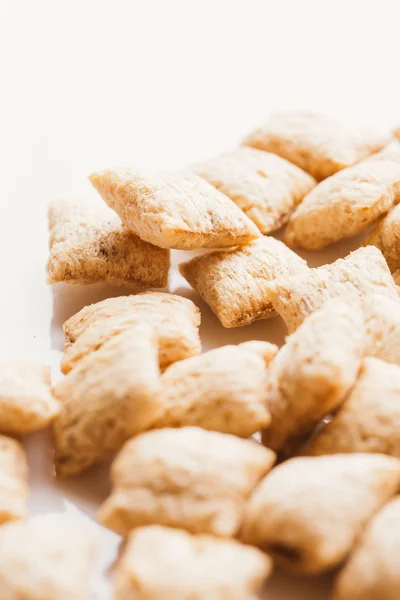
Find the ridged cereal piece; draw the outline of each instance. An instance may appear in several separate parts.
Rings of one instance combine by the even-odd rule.
[[[291,277],[283,277],[276,279],[271,287],[269,295],[273,305],[278,314],[284,319],[290,333],[294,331],[302,322],[305,318],[330,298],[345,298],[351,295],[363,296],[370,293],[379,293],[394,299],[398,299],[397,289],[382,253],[376,248],[371,246],[355,250],[343,259],[338,259],[333,263],[314,269],[309,269]]]
[[[230,198],[256,225],[262,233],[266,234],[280,228],[287,220],[294,209],[302,200],[305,195],[316,185],[316,181],[309,175],[291,163],[276,155],[251,148],[242,147],[194,166],[192,170]]]
[[[266,403],[267,367],[265,356],[271,358],[278,348],[267,342],[259,342],[253,345],[224,346],[171,365],[161,377],[161,403],[164,411],[152,427],[179,427],[191,425],[225,433],[229,433],[247,438],[269,424],[270,419]]]
[[[11,523],[0,528],[0,587],[2,600],[87,600],[89,592],[89,580],[90,568],[95,549],[93,536],[88,527],[66,518],[52,515],[36,517],[26,521]]]
[[[340,172],[317,185],[306,197],[290,218],[284,236],[285,242],[290,246],[298,246],[308,249],[320,249],[341,239],[351,237],[364,231],[381,216],[388,212],[399,198],[400,172],[400,163],[389,159],[389,155],[383,155],[379,161],[373,157]]]
[[[400,204],[382,219],[366,239],[363,245],[373,245],[379,248],[382,252],[386,260],[391,271],[395,271],[400,268]]]
[[[106,281],[116,284],[128,284],[138,287],[165,287],[168,282],[168,274],[170,263],[169,251],[145,242],[121,225],[119,217],[103,203],[85,199],[86,200],[67,201],[63,200],[51,204],[49,211],[50,252],[47,267],[47,283],[52,284],[59,282],[86,284]]]
[[[200,312],[196,305],[188,299],[172,294],[152,292],[107,299],[98,303],[86,307],[70,318],[64,325],[66,344],[62,367],[63,373],[68,373],[73,366],[86,355],[102,346],[108,339],[131,327],[135,323],[149,323],[154,329],[158,338],[160,368],[162,369],[174,362],[199,354],[201,350],[201,344],[199,336]]]
[[[116,211],[125,226],[142,239],[161,248],[171,248],[188,250],[203,247],[217,248],[244,244],[260,236],[259,230],[231,200],[203,179],[189,172],[163,172],[149,173],[125,169],[97,171],[90,176],[90,180],[107,204]]]
[[[309,431],[327,414],[338,407],[356,380],[364,352],[365,340],[364,319],[360,306],[356,304],[351,306],[336,299],[328,302],[307,318],[294,334],[290,336],[273,361],[268,373],[266,404],[271,416],[270,425],[263,431],[263,443],[275,451],[280,451],[290,438],[301,436]]]
[[[47,426],[59,412],[59,405],[51,393],[50,382],[50,368],[24,360],[0,360],[0,431],[12,435],[25,435],[41,429]]]
[[[309,173],[320,181],[380,150],[390,141],[390,136],[381,134],[369,128],[351,125],[331,117],[304,111],[289,111],[276,114],[270,118],[264,126],[254,132],[244,141],[245,145],[274,153],[288,160]]]
[[[217,600],[249,600],[250,596],[258,592],[273,568],[271,560],[259,550],[232,540],[222,539],[208,535],[194,535],[182,530],[157,526],[139,527],[131,533],[122,556],[118,562],[114,576],[115,600]]]
[[[104,343],[99,350],[86,355],[55,388],[54,392],[62,407],[60,413],[54,422],[55,463],[57,474],[64,477],[79,473],[89,466],[109,453],[117,450],[133,435],[146,429],[159,415],[161,409],[159,397],[159,373],[157,343],[148,325],[134,325],[128,330]]]
[[[365,354],[366,356],[379,358],[387,362],[394,363],[400,366],[400,298],[395,299],[379,294],[367,294],[363,299],[362,303],[366,321],[366,332],[367,336]]]
[[[265,237],[247,246],[227,251],[217,251],[199,256],[179,266],[181,273],[207,304],[216,315],[224,327],[228,328],[246,325],[260,319],[265,319],[277,316],[269,297],[271,284],[277,277],[286,277],[308,271],[307,263],[281,242],[271,237]]]
[[[398,564],[398,559],[400,552],[400,531],[399,527],[400,515],[400,498],[396,497],[377,513],[360,538],[347,563],[337,578],[334,589],[333,600],[397,600],[400,596],[400,572]]]
[[[25,453],[21,444],[17,441],[11,438],[0,435],[0,524],[10,521],[24,518],[27,510],[28,490],[28,467]]]
[[[363,363],[362,370],[356,383],[349,396],[329,423],[321,428],[306,448],[306,453],[312,455],[334,454],[358,452],[365,452],[386,454],[400,458],[400,367],[375,358],[366,358]]]
[[[258,486],[248,502],[241,536],[243,541],[262,547],[282,566],[293,572],[308,574],[317,574],[333,568],[340,564],[350,552],[359,534],[371,518],[397,491],[400,481],[400,460],[379,454],[349,454],[332,456],[293,458],[276,467]]]
[[[100,509],[99,518],[104,525],[123,535],[138,526],[153,524],[182,528],[194,533],[207,533],[225,537],[234,536],[240,525],[246,500],[257,483],[271,468],[275,460],[275,453],[250,440],[244,440],[231,435],[208,431],[195,427],[186,427],[177,429],[161,429],[144,433],[129,441],[124,447],[112,467],[113,492]]]

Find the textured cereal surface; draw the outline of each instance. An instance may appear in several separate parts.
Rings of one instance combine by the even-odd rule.
[[[281,565],[291,571],[306,574],[317,574],[333,568],[341,563],[351,551],[358,536],[371,518],[397,491],[400,481],[400,460],[379,454],[349,454],[330,456],[293,458],[276,467],[258,486],[248,502],[241,536],[244,541],[261,547]]]
[[[400,204],[394,208],[380,221],[374,229],[367,237],[363,245],[373,245],[379,248],[382,252],[386,260],[391,271],[395,271],[400,268]]]
[[[311,430],[325,415],[338,407],[357,378],[365,346],[364,320],[360,306],[356,304],[352,306],[335,298],[327,302],[318,310],[311,314],[295,332],[290,336],[273,361],[268,376],[266,404],[271,415],[270,423],[263,433],[263,444],[278,452],[290,438],[301,436]]]
[[[66,344],[62,367],[65,374],[84,357],[91,352],[100,348],[103,343],[122,332],[131,328],[133,324],[148,324],[154,327],[158,341],[160,367],[164,368],[175,361],[199,354],[201,350],[201,344],[199,336],[200,312],[196,305],[188,299],[172,294],[153,292],[149,292],[140,294],[107,299],[98,303],[85,307],[69,319],[64,325]]]
[[[245,244],[259,236],[259,230],[231,200],[203,179],[189,172],[170,172],[148,173],[124,169],[97,171],[90,176],[90,180],[107,204],[117,212],[125,226],[142,239],[161,248],[192,249],[203,247],[217,248]]]
[[[244,440],[235,436],[209,431],[195,427],[186,427],[177,429],[160,429],[141,434],[127,443],[118,456],[112,467],[113,492],[100,509],[99,518],[104,525],[123,535],[138,526],[154,524],[182,528],[194,533],[206,533],[224,537],[234,536],[240,525],[246,500],[257,483],[271,468],[275,460],[275,453],[250,440]]]
[[[221,539],[208,535],[193,535],[185,531],[157,526],[139,527],[130,534],[125,550],[117,565],[114,577],[115,591],[115,600],[249,600],[250,596],[258,592],[271,570],[272,564],[269,558],[259,550],[232,540]]]
[[[289,277],[282,277],[274,282],[270,290],[270,298],[275,309],[284,320],[290,333],[294,331],[308,315],[321,306],[329,298],[343,298],[349,295],[363,296],[370,293],[379,293],[394,299],[398,299],[398,292],[386,262],[380,250],[372,246],[356,249],[343,259],[338,259],[334,263],[306,271],[302,271],[300,275]]]
[[[269,424],[270,418],[266,404],[267,368],[266,356],[270,360],[278,348],[271,343],[261,342],[248,342],[243,345],[221,347],[202,354],[171,365],[164,373],[161,380],[161,403],[164,411],[152,427],[179,427],[191,425],[244,437],[248,437]]]
[[[25,452],[22,446],[18,441],[8,437],[0,435],[0,524],[10,521],[24,518],[27,510],[28,490],[28,467]]]
[[[25,435],[46,427],[59,412],[59,405],[51,393],[50,384],[50,369],[45,366],[22,360],[0,360],[0,432],[16,435]]]
[[[311,176],[288,161],[274,154],[247,147],[243,147],[193,166],[192,170],[230,198],[256,225],[262,233],[266,234],[280,228],[287,220],[294,209],[302,200],[305,195],[316,185],[316,181]]]
[[[271,283],[278,277],[284,279],[291,275],[300,274],[304,271],[308,272],[307,263],[281,242],[271,237],[264,237],[247,246],[226,251],[217,251],[197,257],[179,266],[181,272],[192,287],[196,289],[202,298],[216,315],[224,327],[230,328],[249,324],[256,320],[270,318],[276,315],[271,303],[270,296]]]
[[[400,498],[396,497],[378,512],[362,535],[347,563],[339,575],[334,589],[333,600],[397,600],[400,596],[400,573],[398,563],[398,559],[400,552],[400,531],[398,526],[400,519]]]
[[[55,463],[57,474],[61,476],[69,476],[80,472],[109,453],[118,450],[129,437],[146,429],[158,416],[160,410],[159,391],[159,368],[156,338],[147,324],[135,325],[118,336],[112,337],[97,350],[86,355],[55,388],[54,392],[62,406],[60,413],[54,422]]]
[[[375,358],[366,358],[363,363],[362,369],[358,380],[347,399],[329,423],[324,426],[316,435],[306,449],[306,453],[314,455],[360,452],[380,453],[386,454],[400,458],[400,367]]]
[[[0,587],[2,600],[86,600],[89,596],[89,572],[95,547],[92,533],[88,528],[69,519],[52,515],[36,517],[26,521],[11,523],[0,528]]]
[[[85,284],[107,281],[116,284],[128,284],[138,287],[165,287],[168,282],[168,274],[170,263],[169,251],[157,247],[142,240],[132,232],[122,226],[118,215],[99,200],[84,199],[73,201],[61,200],[50,205],[48,215],[49,219],[50,247],[47,269],[47,282],[51,284],[62,282]]]
[[[375,357],[394,364],[400,365],[400,298],[393,298],[379,294],[367,294],[363,299],[362,304],[365,317],[367,340],[366,338],[365,356]]]
[[[343,169],[352,165],[371,154],[380,150],[390,141],[390,136],[381,134],[369,128],[350,125],[334,118],[309,112],[301,112],[289,111],[276,114],[270,118],[264,126],[254,132],[244,141],[245,145],[276,154],[288,160],[309,173],[318,180],[324,179]]]

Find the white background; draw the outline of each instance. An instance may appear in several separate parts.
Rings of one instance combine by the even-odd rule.
[[[400,123],[399,84],[399,5],[398,1],[338,0],[329,3],[322,0],[203,0],[199,1],[181,0],[0,0],[0,204],[0,247],[1,281],[0,308],[0,354],[10,355],[22,354],[52,362],[56,374],[62,346],[60,326],[63,320],[87,303],[115,292],[97,286],[86,291],[59,285],[53,290],[46,288],[44,271],[47,249],[46,206],[50,200],[94,194],[86,177],[94,169],[113,165],[176,168],[235,147],[247,132],[265,120],[272,111],[289,108],[311,109],[386,128]],[[99,469],[81,479],[56,485],[52,479],[50,448],[41,434],[28,440],[32,473],[32,512],[72,510],[75,505],[89,517],[107,492],[106,470]],[[283,339],[282,324],[265,322],[236,332],[224,331],[202,303],[204,324],[202,331],[205,347],[249,338]],[[326,584],[298,583],[294,586],[278,577],[273,580],[267,596],[270,600],[326,599]],[[119,540],[104,531],[103,558],[110,558]],[[347,251],[351,244],[311,259],[315,265]],[[98,579],[93,585],[93,598],[107,598],[107,591]],[[171,291],[181,287],[182,283],[176,276],[172,278]]]

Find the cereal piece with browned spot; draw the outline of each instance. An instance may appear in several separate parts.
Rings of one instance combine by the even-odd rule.
[[[200,312],[196,305],[188,299],[172,294],[152,292],[107,299],[98,303],[85,307],[63,324],[66,342],[65,352],[62,364],[62,372],[67,373],[85,356],[91,352],[98,349],[109,339],[130,328],[134,324],[148,323],[154,328],[158,341],[160,366],[162,369],[175,362],[199,354],[201,350],[201,344],[199,336]]]
[[[159,418],[152,427],[179,427],[191,425],[247,438],[269,424],[270,420],[266,404],[267,364],[278,349],[274,344],[259,341],[236,346],[231,345],[218,348],[202,354],[171,365],[161,377],[161,401],[164,410]]]
[[[350,295],[361,296],[371,293],[379,293],[394,299],[398,299],[397,288],[381,251],[372,246],[356,249],[343,259],[339,259],[333,263],[313,269],[309,269],[291,277],[283,277],[276,279],[270,289],[270,296],[274,309],[284,320],[290,333],[294,331],[308,315],[321,306],[328,298],[344,298]]]
[[[194,426],[175,429],[160,429],[144,433],[127,442],[112,467],[113,492],[100,509],[99,518],[104,525],[123,535],[138,526],[153,524],[182,528],[194,533],[207,533],[225,537],[234,536],[239,529],[246,500],[259,480],[269,471],[275,460],[275,453],[251,440],[245,440],[232,435],[209,431]]]
[[[0,524],[10,521],[21,519],[25,517],[27,509],[28,491],[28,468],[26,456],[22,445],[17,441],[11,438],[4,436],[0,436]]]
[[[296,111],[289,111],[276,114],[270,118],[264,126],[254,132],[244,141],[245,145],[274,153],[288,160],[309,173],[320,181],[378,151],[388,144],[391,139],[391,135],[384,135],[369,128],[349,124],[334,118],[309,112]]]
[[[115,284],[128,284],[137,287],[163,287],[167,286],[170,261],[169,251],[155,246],[144,241],[123,226],[118,216],[102,202],[87,199],[72,201],[60,201],[52,203],[49,209],[50,250],[47,266],[47,282],[51,284],[60,282],[88,284],[105,281]]]
[[[361,536],[347,563],[339,574],[334,587],[333,600],[397,600],[400,596],[400,573],[398,559],[400,552],[400,531],[399,527],[400,515],[400,498],[396,497],[377,513]]]
[[[90,177],[91,182],[108,205],[117,212],[125,226],[143,240],[162,248],[171,248],[188,250],[204,247],[217,248],[245,244],[261,235],[259,230],[231,200],[203,179],[189,172],[143,172],[126,169],[111,169],[93,173]]]
[[[308,272],[307,263],[281,242],[271,237],[265,237],[247,246],[226,251],[217,251],[199,256],[179,266],[180,271],[193,288],[197,290],[202,298],[216,315],[224,327],[228,328],[246,325],[258,320],[274,317],[276,313],[271,304],[270,293],[271,285],[278,276],[284,279],[289,276]]]
[[[269,370],[267,380],[266,404],[271,416],[270,424],[263,432],[263,444],[278,452],[290,438],[301,436],[309,431],[327,414],[338,407],[356,380],[364,352],[365,342],[364,318],[360,306],[356,304],[350,305],[337,299],[328,302],[308,317],[298,329],[290,336],[273,361]]]
[[[201,176],[234,201],[239,207],[256,225],[262,233],[266,234],[280,228],[287,220],[295,208],[316,184],[314,178],[290,162],[276,155],[252,148],[243,147],[193,166],[191,170]]]
[[[293,572],[308,574],[317,574],[338,566],[346,557],[354,546],[357,538],[371,517],[397,492],[400,481],[400,460],[380,454],[348,454],[330,456],[293,458],[276,467],[258,486],[248,501],[241,534],[242,541],[262,547],[282,566]]]
[[[129,330],[107,340],[97,351],[87,354],[56,386],[54,392],[62,407],[54,425],[55,462],[57,474],[64,477],[79,473],[108,454],[119,449],[125,441],[135,434],[148,428],[159,415],[161,409],[159,397],[159,383],[160,379],[156,338],[151,327],[147,324],[131,325]]]
[[[257,549],[242,544],[235,540],[222,539],[204,534],[194,535],[182,530],[156,526],[139,527],[131,533],[121,558],[117,564],[114,576],[115,600],[206,600],[210,599],[248,600],[252,594],[257,593],[272,570],[272,563],[268,556]]]
[[[367,237],[363,245],[373,245],[379,248],[382,252],[386,260],[391,271],[395,271],[400,268],[400,204],[382,219],[374,229]]]

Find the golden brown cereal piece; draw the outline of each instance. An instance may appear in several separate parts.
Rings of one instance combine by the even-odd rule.
[[[306,196],[301,204],[292,215],[285,231],[285,242],[290,246],[298,246],[308,249],[320,249],[343,238],[351,237],[364,231],[380,217],[389,211],[397,199],[400,182],[400,163],[391,160],[377,159],[371,158],[342,171],[320,183]]]
[[[70,318],[64,325],[66,344],[62,367],[63,372],[67,373],[82,357],[99,348],[110,338],[131,327],[135,323],[149,323],[154,329],[158,338],[160,368],[162,369],[174,362],[199,354],[201,350],[201,344],[199,336],[200,312],[196,305],[190,300],[180,296],[164,293],[149,292],[140,294],[107,299],[98,303],[86,307]]]
[[[0,524],[10,521],[21,519],[25,517],[27,507],[28,491],[27,478],[28,480],[28,467],[25,453],[21,444],[17,441],[11,438],[0,435]]]
[[[370,523],[358,542],[347,563],[337,578],[334,590],[333,600],[397,600],[400,596],[400,573],[398,563],[398,559],[400,552],[400,532],[399,528],[400,514],[400,498],[396,497],[378,512]]]
[[[233,200],[246,215],[255,223],[262,233],[268,233],[280,228],[303,198],[316,184],[315,179],[291,163],[274,154],[247,147],[242,147],[195,166],[191,169]]]
[[[396,285],[399,286],[400,286],[400,269],[397,269],[393,274],[393,278]]]
[[[352,126],[334,118],[314,113],[298,111],[290,111],[277,114],[271,117],[263,127],[255,131],[244,141],[245,145],[274,153],[288,160],[308,172],[319,181],[328,177],[346,167],[353,165],[369,155],[382,149],[390,140],[390,136],[381,134],[371,129],[358,126]]]
[[[129,437],[146,429],[159,415],[161,409],[159,397],[159,372],[157,344],[151,328],[146,324],[132,325],[130,329],[104,343],[100,349],[85,356],[54,389],[55,394],[62,404],[62,408],[54,423],[55,463],[57,474],[63,477],[79,473],[89,466],[109,453],[118,450]]]
[[[306,454],[316,455],[361,452],[379,453],[391,455],[400,458],[400,367],[375,358],[366,358],[363,363],[362,369],[358,380],[349,396],[330,422],[321,428],[306,448]]]
[[[278,348],[267,342],[250,342],[236,346],[224,346],[171,365],[163,375],[161,381],[161,403],[164,411],[152,427],[179,427],[192,425],[201,427],[205,429],[229,433],[247,438],[269,424],[270,418],[265,402],[266,398],[267,372],[266,356],[270,360]]]
[[[373,245],[379,248],[382,252],[386,260],[391,271],[395,271],[400,268],[400,204],[382,219],[366,239],[363,245]]]
[[[88,596],[89,571],[94,553],[95,547],[92,533],[87,526],[82,528],[82,523],[74,522],[66,518],[52,515],[36,517],[26,521],[11,523],[0,528],[0,587],[2,600],[86,600]]]
[[[203,247],[217,248],[244,244],[260,236],[259,230],[231,200],[197,175],[187,172],[141,172],[127,169],[97,171],[90,176],[90,180],[107,204],[117,212],[125,226],[142,239],[161,248],[192,249]]]
[[[266,403],[271,415],[270,423],[263,433],[263,444],[278,452],[290,438],[301,436],[309,431],[327,414],[338,407],[353,384],[357,377],[364,351],[365,341],[364,318],[359,304],[351,305],[334,298],[307,318],[294,334],[290,336],[273,361],[268,373],[268,378]]]
[[[258,592],[271,571],[272,567],[271,560],[259,550],[242,544],[234,540],[221,539],[208,535],[194,535],[182,530],[156,526],[139,527],[131,533],[123,554],[117,565],[114,576],[115,600],[202,600],[249,600],[250,596]]]
[[[281,242],[271,237],[264,237],[247,246],[227,251],[218,251],[199,256],[179,266],[181,273],[207,304],[216,315],[224,327],[228,328],[246,325],[260,319],[270,318],[276,316],[269,297],[271,284],[277,277],[286,277],[308,271],[307,263]]]
[[[186,427],[177,429],[160,429],[144,433],[127,442],[112,467],[113,492],[101,507],[99,517],[102,524],[125,536],[131,529],[142,525],[157,524],[185,529],[193,533],[207,533],[225,537],[234,536],[240,525],[245,502],[258,481],[269,471],[275,460],[275,453],[250,440],[244,440],[234,436],[205,430],[195,427]]]
[[[379,293],[394,299],[398,299],[397,289],[382,253],[376,248],[371,246],[355,250],[343,259],[339,259],[332,263],[315,269],[303,270],[300,275],[289,277],[282,277],[274,282],[270,290],[270,298],[275,309],[284,320],[290,333],[294,331],[308,315],[321,306],[328,298],[343,298],[353,295],[363,296],[369,293]]]
[[[242,530],[242,541],[259,546],[269,553],[281,565],[291,571],[306,574],[317,574],[333,568],[341,563],[351,550],[359,534],[376,511],[397,491],[400,481],[400,460],[379,454],[348,454],[330,456],[293,458],[276,467],[258,486],[248,502]]]
[[[395,299],[379,294],[367,294],[363,299],[363,308],[366,320],[366,330],[367,336],[365,354],[366,356],[378,358],[388,362],[400,365],[400,298]]]
[[[22,360],[1,360],[0,365],[0,432],[16,435],[25,435],[46,427],[59,412],[59,405],[52,395],[50,385],[50,371],[48,367]]]
[[[169,251],[143,241],[133,233],[123,227],[118,216],[102,202],[87,199],[74,201],[59,201],[52,204],[49,209],[50,252],[47,267],[47,282],[51,284],[62,282],[85,284],[106,281],[116,284],[129,284],[139,287],[165,287],[168,282],[168,274],[170,262]]]

